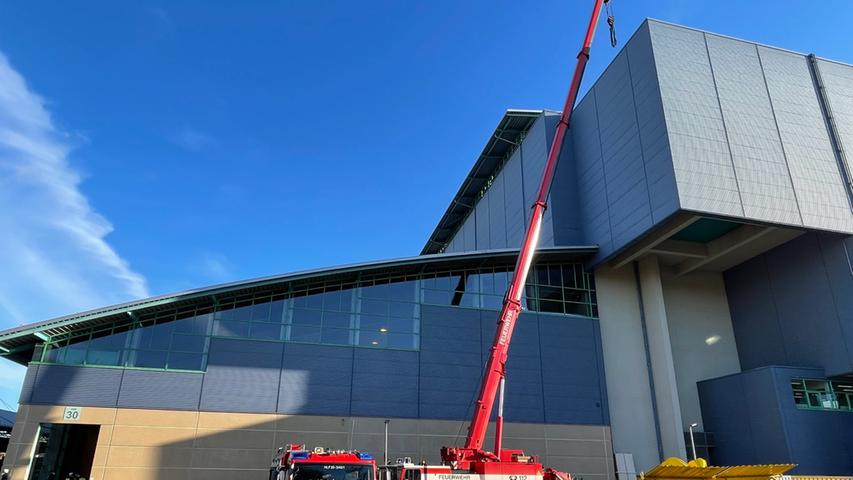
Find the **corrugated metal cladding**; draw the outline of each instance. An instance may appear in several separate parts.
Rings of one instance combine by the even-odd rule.
[[[587,243],[600,245],[599,259],[607,257],[677,211],[684,210],[768,223],[853,234],[853,211],[806,56],[651,20],[642,25],[578,104],[552,191],[552,200],[543,229],[542,245]],[[504,167],[468,222],[476,221],[477,242],[469,242],[466,229],[465,242],[454,241],[455,252],[469,247],[484,248],[520,244],[515,209],[504,218],[492,211],[499,204],[494,197],[504,196],[505,213],[517,205],[514,187],[520,183],[525,216],[539,179],[553,127],[547,114],[532,127],[520,150]],[[819,59],[818,66],[849,170],[853,171],[853,67]],[[505,220],[506,239],[499,225]]]
[[[109,406],[235,412],[306,414],[467,420],[491,343],[497,312],[471,309],[422,305],[420,351],[400,351],[220,338],[212,338],[207,370],[204,374],[33,364],[29,367],[20,402],[27,404]],[[510,421],[564,424],[609,425],[598,321],[591,318],[525,313],[513,345],[508,371],[506,420]]]

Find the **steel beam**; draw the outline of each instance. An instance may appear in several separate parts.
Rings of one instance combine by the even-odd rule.
[[[674,267],[674,271],[676,275],[683,275],[693,271],[764,236],[770,233],[779,230],[775,227],[766,227],[746,224],[748,225],[743,225],[720,237],[707,243],[707,255],[703,258],[694,258],[686,260]]]
[[[701,243],[671,239],[667,239],[649,250],[649,253],[668,255],[672,255],[693,258],[704,258],[708,256],[708,252],[705,244]]]

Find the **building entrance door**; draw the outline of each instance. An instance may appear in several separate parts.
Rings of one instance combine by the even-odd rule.
[[[91,474],[92,466],[100,427],[96,425],[62,424],[41,424],[37,440],[36,450],[31,463],[29,480],[46,480],[89,479]]]

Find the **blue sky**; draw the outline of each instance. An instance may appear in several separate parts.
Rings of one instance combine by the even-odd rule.
[[[139,297],[264,275],[344,263],[417,254],[505,108],[560,108],[592,1],[296,2],[3,2],[0,6],[0,281],[0,329]],[[619,36],[625,41],[646,16],[853,63],[849,26],[853,24],[853,3],[811,4],[799,1],[614,0]],[[15,405],[23,369],[0,361],[0,400]],[[602,23],[587,74],[587,86],[618,51],[609,47]]]

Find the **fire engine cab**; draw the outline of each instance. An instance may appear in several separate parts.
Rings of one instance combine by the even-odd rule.
[[[300,444],[290,444],[278,449],[271,462],[270,469],[270,480],[376,480],[376,462],[372,455],[363,452],[339,450],[331,450],[321,447],[317,447],[310,451]]]

